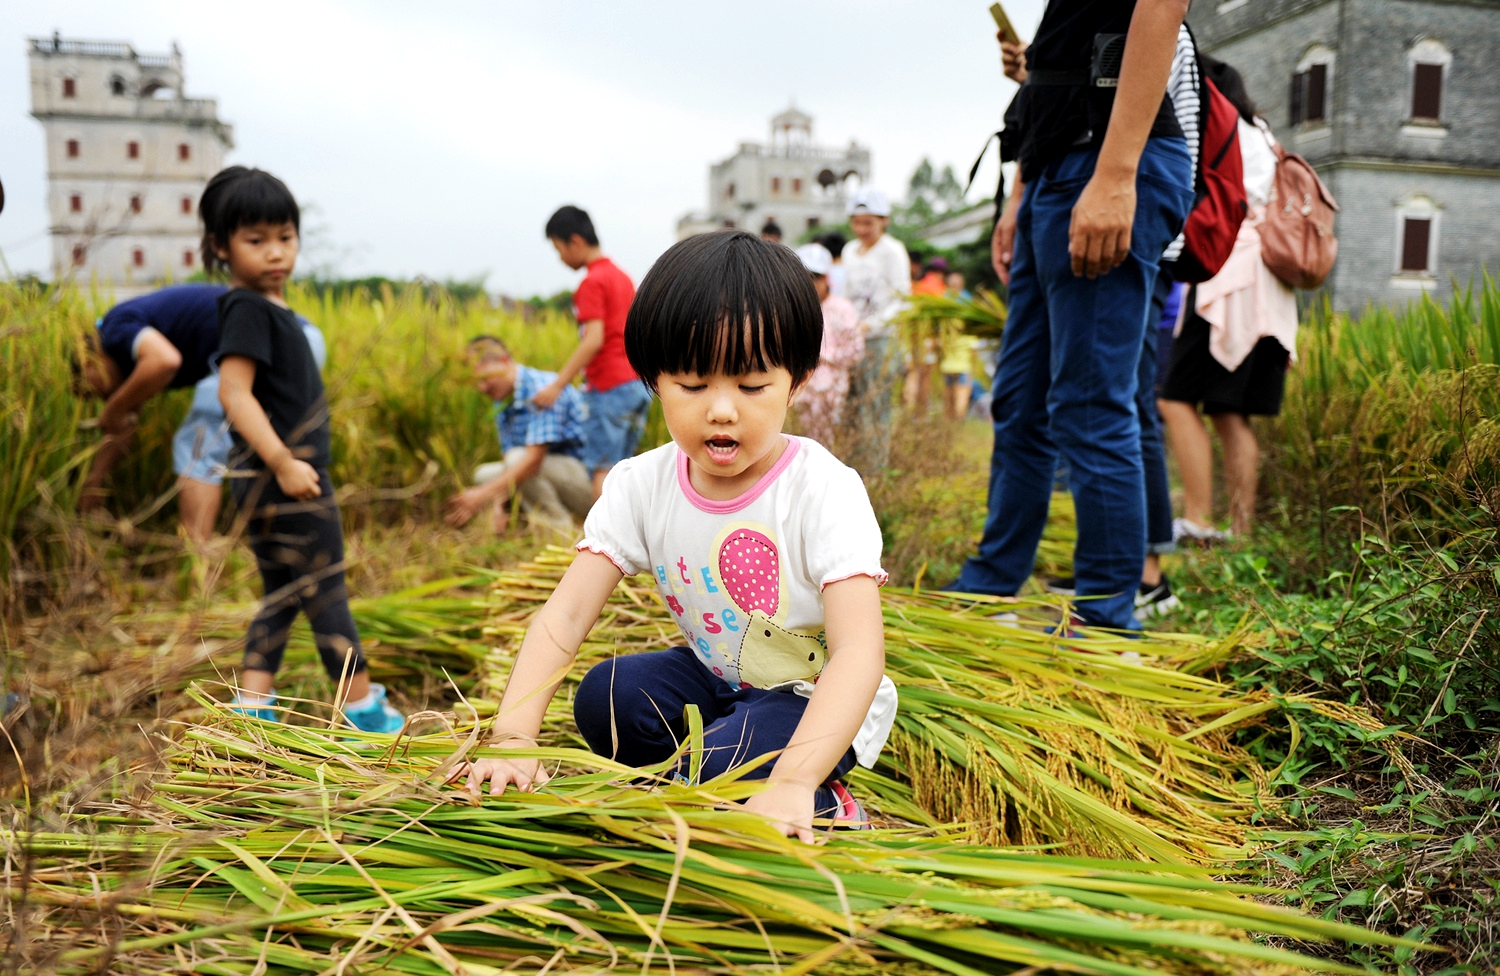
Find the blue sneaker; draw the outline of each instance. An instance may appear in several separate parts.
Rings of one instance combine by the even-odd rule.
[[[230,710],[254,718],[269,722],[280,722],[280,712],[273,707],[278,700],[276,695],[272,694],[263,697],[263,699],[253,704],[248,703],[241,695],[237,694],[230,704]]]
[[[370,686],[372,701],[364,707],[356,709],[346,705],[344,709],[345,716],[351,725],[358,730],[369,732],[394,733],[399,731],[405,726],[405,717],[391,706],[386,700],[385,686],[374,682]]]

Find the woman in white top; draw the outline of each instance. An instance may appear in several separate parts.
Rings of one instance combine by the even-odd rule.
[[[1278,156],[1274,137],[1248,96],[1238,71],[1205,55],[1200,55],[1203,70],[1240,113],[1238,132],[1249,211],[1228,261],[1214,278],[1197,286],[1173,345],[1171,361],[1162,389],[1160,405],[1178,461],[1184,489],[1185,513],[1173,526],[1178,537],[1212,542],[1224,536],[1212,524],[1212,445],[1197,406],[1211,419],[1223,446],[1233,534],[1248,533],[1253,521],[1259,462],[1258,444],[1248,417],[1279,415],[1287,366],[1295,354],[1298,318],[1294,291],[1266,268],[1261,256],[1260,229],[1272,191]]]
[[[849,460],[851,465],[868,478],[888,465],[893,394],[901,366],[892,343],[893,318],[900,311],[911,288],[908,256],[904,244],[885,233],[889,223],[890,205],[885,195],[872,187],[858,190],[849,203],[850,225],[855,237],[842,250],[846,298],[853,306],[865,336],[865,352],[858,369],[851,378],[850,398],[854,406],[855,437]]]

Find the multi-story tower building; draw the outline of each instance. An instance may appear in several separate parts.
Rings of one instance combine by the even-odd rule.
[[[1339,256],[1326,288],[1336,308],[1357,310],[1374,301],[1401,305],[1425,291],[1446,298],[1454,278],[1462,286],[1478,279],[1482,269],[1500,270],[1500,89],[1500,0],[1193,0],[1188,18],[1203,49],[1239,69],[1255,102],[1284,145],[1314,165],[1338,201]]]
[[[182,56],[175,46],[169,55],[141,55],[127,43],[66,40],[56,36],[29,40],[33,115],[45,129],[48,171],[48,203],[54,279],[94,280],[126,295],[170,278],[187,276],[200,269],[197,202],[209,177],[222,168],[225,152],[232,147],[232,127],[218,120],[216,101],[184,96]]]
[[[789,243],[811,228],[842,223],[846,219],[845,206],[851,187],[870,179],[871,156],[869,150],[852,141],[846,149],[823,148],[812,144],[812,117],[792,106],[772,119],[769,143],[742,142],[734,155],[711,165],[709,177],[709,205],[706,214],[689,214],[678,220],[678,239],[706,231],[733,226],[756,232],[771,218],[782,228]]]

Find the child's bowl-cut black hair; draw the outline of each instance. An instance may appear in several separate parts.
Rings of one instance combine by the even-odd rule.
[[[794,387],[804,381],[817,366],[823,331],[822,310],[810,276],[793,250],[739,229],[692,236],[668,248],[646,275],[629,310],[624,335],[626,353],[633,368],[653,390],[663,373],[729,374],[737,375],[784,366],[791,374]]]
[[[237,165],[223,169],[210,179],[200,199],[199,214],[204,226],[202,257],[205,270],[210,273],[227,269],[227,264],[217,256],[217,248],[227,248],[230,237],[240,227],[262,223],[278,224],[291,223],[300,232],[300,210],[293,195],[282,181],[266,171]]]
[[[554,239],[566,244],[570,241],[572,236],[577,235],[589,246],[598,246],[599,242],[594,226],[588,213],[577,206],[565,205],[557,210],[549,219],[545,228],[545,236],[550,239]]]

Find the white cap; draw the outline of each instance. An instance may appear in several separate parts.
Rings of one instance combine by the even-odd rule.
[[[803,245],[796,250],[797,255],[807,270],[813,274],[820,275],[826,275],[831,272],[833,265],[833,257],[826,247],[819,243],[814,242]]]
[[[887,218],[890,214],[890,205],[887,197],[880,191],[872,187],[862,187],[854,195],[848,204],[848,214],[851,216],[859,214],[869,214]]]

